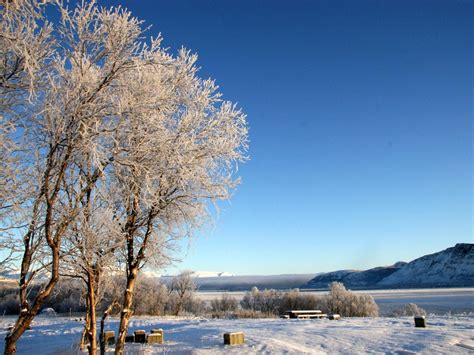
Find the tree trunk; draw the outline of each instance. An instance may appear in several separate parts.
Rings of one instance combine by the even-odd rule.
[[[17,320],[12,330],[5,336],[5,355],[13,355],[16,351],[16,344],[18,340],[29,327],[30,327],[31,323],[40,311],[44,303],[52,292],[59,279],[59,247],[53,246],[52,249],[52,260],[50,280],[44,289],[38,293],[31,308],[27,309],[27,302],[24,307],[23,305]]]
[[[106,346],[104,337],[104,333],[105,321],[107,317],[109,312],[110,306],[109,307],[104,313],[101,320],[100,327],[100,333],[99,337],[100,347],[100,353],[101,355],[105,355],[105,350]]]
[[[83,332],[82,331],[80,346],[81,350],[85,348],[86,344],[86,340],[88,341],[89,326],[90,322],[89,315],[89,301],[87,297],[86,300],[86,314]]]
[[[7,335],[5,339],[5,344],[4,355],[11,355],[15,354],[16,350],[16,344],[21,335],[28,329],[33,319],[32,315],[31,317],[26,314],[23,317],[21,313],[14,327]]]
[[[105,355],[105,348],[106,346],[104,336],[105,321],[110,313],[112,312],[114,308],[119,306],[119,303],[115,300],[113,300],[113,301],[106,310],[103,314],[100,325],[100,353],[101,355]]]
[[[133,294],[136,281],[136,276],[138,271],[138,267],[134,267],[128,272],[127,279],[126,290],[124,294],[124,298],[123,302],[119,328],[115,351],[115,355],[122,355],[124,350],[125,338],[127,334],[128,328],[128,324],[132,314],[131,308],[133,300]]]
[[[97,337],[96,314],[96,304],[95,291],[96,293],[94,282],[94,275],[90,272],[88,272],[87,278],[88,296],[87,294],[89,304],[88,311],[89,315],[88,336],[89,343],[88,350],[90,355],[97,355]]]

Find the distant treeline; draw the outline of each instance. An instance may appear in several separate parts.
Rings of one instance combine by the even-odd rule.
[[[346,317],[361,316],[378,316],[378,307],[372,296],[366,294],[354,293],[346,289],[343,284],[335,282],[330,285],[330,291],[324,295],[313,295],[294,290],[289,291],[261,290],[255,287],[245,294],[240,302],[229,294],[224,293],[220,298],[207,302],[200,299],[195,293],[196,287],[189,275],[183,275],[176,278],[166,285],[160,283],[158,279],[143,278],[139,280],[133,306],[134,314],[159,316],[168,315],[185,315],[238,318],[243,317],[253,318],[278,316],[288,310],[318,309],[325,313],[336,313]],[[58,313],[81,313],[86,311],[83,288],[79,281],[72,279],[62,281],[43,308],[52,308]],[[18,314],[20,307],[16,288],[3,288],[0,292],[0,313],[9,315]],[[116,277],[111,287],[105,293],[102,301],[98,306],[98,312],[104,312],[111,303],[122,298],[122,289],[121,285],[126,280]],[[39,289],[39,285],[31,290],[30,297],[34,297]]]

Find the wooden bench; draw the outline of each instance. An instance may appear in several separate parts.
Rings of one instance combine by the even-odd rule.
[[[290,310],[292,311],[287,311],[283,314],[282,318],[299,319],[318,319],[327,317],[327,314],[323,314],[322,311],[318,310]]]

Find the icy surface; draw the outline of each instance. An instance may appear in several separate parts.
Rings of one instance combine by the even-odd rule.
[[[388,353],[396,354],[429,353],[471,353],[474,349],[474,317],[447,317],[433,316],[427,318],[428,328],[415,328],[411,317],[397,318],[348,318],[337,321],[323,320],[248,319],[230,320],[186,319],[147,317],[136,317],[131,321],[130,330],[143,329],[148,332],[153,328],[163,328],[165,332],[165,345],[144,345],[126,344],[126,354],[177,353],[215,354],[226,353]],[[76,344],[81,332],[82,324],[70,318],[38,318],[31,330],[27,331],[18,345],[18,354],[79,354]],[[224,347],[223,342],[223,332],[244,331],[246,344],[232,347]],[[13,319],[3,318],[0,323],[2,330],[2,346],[6,327]],[[115,318],[106,324],[108,329],[117,331],[118,322]]]

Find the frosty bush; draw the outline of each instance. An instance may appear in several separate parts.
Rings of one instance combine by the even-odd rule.
[[[293,290],[288,292],[283,292],[272,290],[268,290],[260,291],[255,287],[245,295],[241,302],[241,307],[246,310],[251,310],[267,314],[272,314],[277,315],[289,310],[309,310],[318,309],[325,313],[336,313],[348,317],[373,317],[378,316],[378,307],[372,296],[365,294],[356,294],[346,289],[342,283],[335,282],[330,285],[330,292],[326,295],[318,297],[310,294],[304,294],[297,290]]]
[[[365,294],[357,294],[349,290],[347,290],[343,284],[339,282],[334,282],[330,284],[330,291],[327,297],[327,306],[328,312],[338,314],[347,317],[374,317],[378,316],[379,309],[372,296]]]
[[[239,304],[236,298],[231,296],[226,293],[223,293],[220,299],[216,299],[212,300],[210,305],[211,307],[211,311],[214,313],[223,313],[236,312],[238,309]]]
[[[170,298],[169,291],[166,285],[161,285],[158,281],[150,279],[142,279],[137,284],[137,293],[138,297],[135,298],[133,305],[135,314],[140,315],[151,315],[160,316],[165,314]]]
[[[0,313],[3,315],[7,315],[18,314],[20,310],[20,306],[19,299],[18,295],[16,293],[14,294],[8,294],[2,297],[0,301]]]
[[[327,308],[327,302],[325,297],[318,297],[314,295],[301,293],[297,290],[293,290],[284,293],[281,299],[279,308],[281,313],[290,310],[312,310],[317,309],[326,312]]]
[[[257,287],[253,287],[250,292],[247,292],[244,297],[240,303],[243,309],[252,310],[264,313],[271,314],[278,314],[279,312],[280,301],[282,297],[282,293],[278,291],[274,290],[269,290],[259,291]]]
[[[425,310],[414,303],[409,303],[402,309],[397,309],[393,311],[391,315],[395,317],[406,316],[423,316],[427,315]]]

